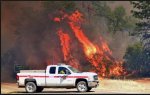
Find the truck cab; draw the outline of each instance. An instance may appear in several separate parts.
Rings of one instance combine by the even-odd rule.
[[[23,70],[19,72],[21,73],[17,73],[18,81],[17,79],[18,85],[18,87],[25,87],[26,91],[29,92],[41,92],[45,87],[54,88],[77,88],[78,91],[83,92],[90,91],[93,87],[97,87],[99,84],[98,77],[96,73],[92,72],[81,72],[74,68],[69,65],[61,64],[57,65],[51,65],[47,66],[46,70],[41,71],[37,70]]]

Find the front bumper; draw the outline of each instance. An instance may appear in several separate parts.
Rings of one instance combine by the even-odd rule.
[[[88,81],[88,87],[95,87],[99,86],[99,81]]]

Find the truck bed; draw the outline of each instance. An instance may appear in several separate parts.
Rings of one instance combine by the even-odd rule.
[[[20,73],[45,73],[45,70],[20,70]]]

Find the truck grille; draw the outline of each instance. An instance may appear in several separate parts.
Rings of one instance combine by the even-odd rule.
[[[96,75],[94,75],[94,80],[98,80],[98,76]]]

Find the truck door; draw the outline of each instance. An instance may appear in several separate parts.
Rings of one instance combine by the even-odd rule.
[[[47,76],[46,79],[46,86],[58,86],[59,84],[59,79],[55,77],[56,75],[56,74],[58,67],[54,66],[52,66],[48,69],[50,70],[47,70],[46,75]]]
[[[74,80],[72,76],[71,77],[71,72],[69,71],[70,70],[65,67],[59,67],[58,70],[59,82],[60,86],[73,86],[74,84],[73,83],[74,81],[72,80]]]

